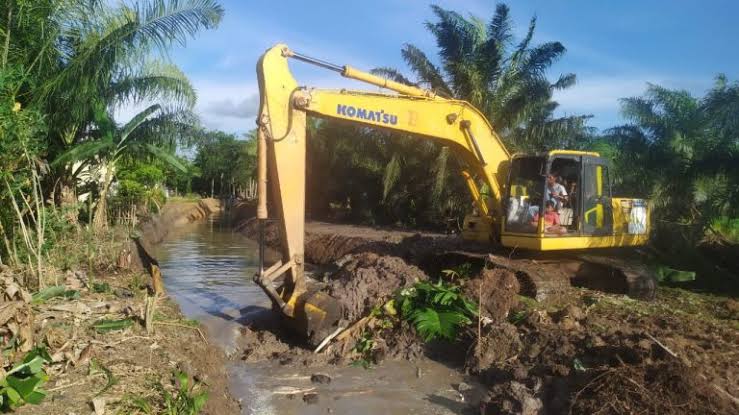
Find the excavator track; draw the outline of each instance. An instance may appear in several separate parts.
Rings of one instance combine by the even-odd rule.
[[[420,263],[436,263],[430,267],[421,266],[434,273],[446,268],[452,268],[466,262],[473,263],[479,267],[500,268],[513,272],[519,281],[520,294],[540,301],[552,298],[567,291],[571,287],[582,287],[611,293],[622,294],[641,300],[652,300],[656,293],[657,284],[651,269],[635,258],[632,253],[612,252],[580,254],[576,253],[560,253],[556,258],[551,255],[533,255],[529,253],[520,254],[515,256],[509,253],[483,253],[478,250],[454,250],[429,253],[425,259],[420,259]]]

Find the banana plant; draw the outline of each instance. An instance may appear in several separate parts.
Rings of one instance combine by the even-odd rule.
[[[158,159],[181,171],[187,170],[171,151],[180,136],[188,133],[194,124],[193,115],[187,110],[168,111],[158,104],[154,104],[135,115],[130,121],[118,128],[107,110],[98,111],[95,118],[97,129],[88,139],[74,146],[56,158],[51,165],[62,165],[77,162],[81,162],[77,170],[95,168],[100,171],[101,178],[98,184],[99,195],[94,215],[93,225],[96,230],[107,227],[107,197],[112,183],[115,178],[117,166],[123,159],[147,157]]]

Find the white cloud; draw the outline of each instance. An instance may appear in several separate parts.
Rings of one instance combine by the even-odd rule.
[[[635,73],[627,76],[584,76],[578,75],[578,83],[567,90],[555,92],[554,99],[560,104],[557,113],[561,115],[566,114],[592,114],[594,117],[589,124],[601,128],[608,128],[624,121],[620,114],[620,98],[643,96],[646,91],[649,83],[673,89],[685,89],[695,96],[701,96],[710,86],[710,80],[685,77],[674,77],[659,75],[648,75]]]
[[[560,109],[569,113],[593,113],[603,111],[611,111],[618,110],[620,98],[642,95],[646,87],[648,77],[641,76],[625,78],[619,77],[588,77],[578,76],[578,83],[570,88],[563,91],[555,91],[554,99],[560,104]]]
[[[206,114],[217,116],[240,118],[252,118],[257,115],[259,104],[259,97],[256,93],[244,99],[235,102],[231,99],[227,99],[211,102],[205,109]]]

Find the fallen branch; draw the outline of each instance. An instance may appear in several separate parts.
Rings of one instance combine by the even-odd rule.
[[[67,388],[84,384],[86,382],[83,380],[80,381],[52,388],[45,390],[48,392],[53,392]]]
[[[328,335],[318,346],[314,351],[314,353],[318,353],[335,337],[341,332],[344,330],[344,327],[338,327],[335,331]]]
[[[659,346],[672,356],[678,359],[678,355],[667,347],[667,346],[662,343],[649,333],[645,333],[647,337],[648,337],[653,341]]]
[[[355,323],[347,328],[337,336],[337,341],[342,341],[349,337],[354,333],[359,330],[365,327],[374,317],[368,316],[359,320]]]
[[[205,344],[209,344],[208,341],[201,330],[197,327],[194,327],[182,324],[168,322],[156,321],[155,320],[154,324],[164,325],[192,329],[192,330],[196,330],[204,342]]]
[[[724,395],[729,399],[736,405],[739,406],[739,398],[736,397],[732,395],[727,391],[719,386],[715,384],[712,384],[713,388],[715,389]]]
[[[115,342],[109,343],[104,342],[96,340],[91,340],[90,343],[94,344],[98,344],[104,347],[105,348],[110,348],[116,346],[129,340],[136,339],[147,340],[151,340],[151,337],[134,335],[133,336],[129,336],[124,338],[121,340]]]

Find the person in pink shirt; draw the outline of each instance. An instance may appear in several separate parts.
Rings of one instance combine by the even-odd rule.
[[[548,199],[545,203],[544,224],[546,234],[547,233],[555,233],[560,234],[568,232],[565,227],[561,226],[558,212],[554,209],[554,202]],[[534,215],[531,223],[535,226],[538,226],[539,217],[538,213]]]

